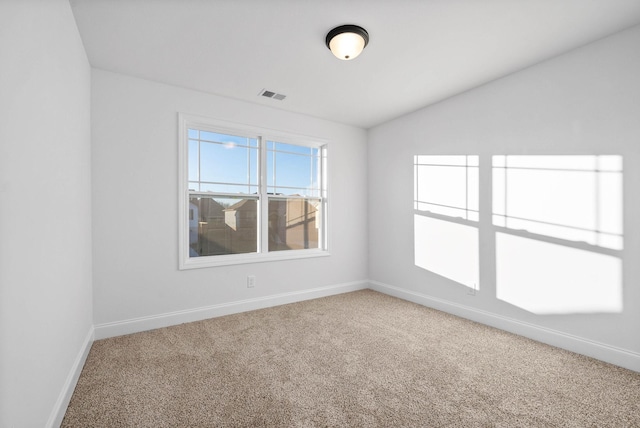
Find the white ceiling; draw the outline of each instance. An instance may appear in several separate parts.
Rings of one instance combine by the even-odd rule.
[[[634,25],[640,22],[640,0],[280,0],[70,0],[90,63],[94,67],[327,119],[366,128],[371,127]],[[326,32],[342,23],[364,26],[370,34],[370,44],[359,57],[351,61],[341,61],[332,56],[324,43]],[[287,95],[284,102],[257,96],[262,88]]]

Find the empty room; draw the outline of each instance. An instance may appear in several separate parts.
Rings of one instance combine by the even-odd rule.
[[[372,427],[640,427],[640,167],[640,18],[639,0],[323,0],[315,1],[277,0],[2,0],[0,8],[0,428],[81,427],[355,426]]]

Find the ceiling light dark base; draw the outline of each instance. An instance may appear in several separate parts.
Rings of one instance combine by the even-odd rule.
[[[330,31],[327,35],[325,41],[326,46],[330,49],[330,41],[336,36],[343,33],[354,33],[359,35],[365,40],[365,48],[369,41],[369,35],[367,31],[363,28],[359,26],[355,25],[343,25],[335,28]]]

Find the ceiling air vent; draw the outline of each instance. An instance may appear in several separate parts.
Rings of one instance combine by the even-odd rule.
[[[282,101],[286,98],[286,95],[275,93],[275,92],[264,89],[257,95]]]

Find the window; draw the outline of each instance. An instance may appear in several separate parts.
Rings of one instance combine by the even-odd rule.
[[[180,115],[180,269],[273,260],[327,255],[326,213],[327,209],[326,170],[327,144],[320,140],[252,127],[233,125],[213,120]]]

